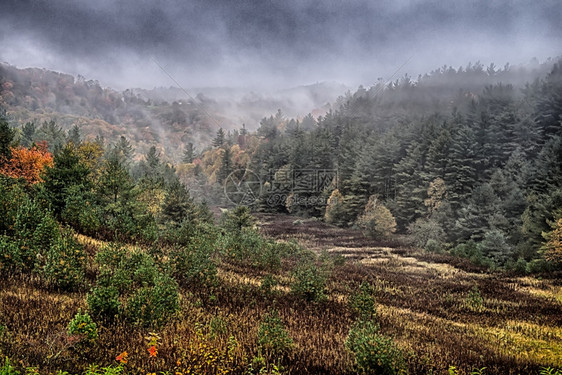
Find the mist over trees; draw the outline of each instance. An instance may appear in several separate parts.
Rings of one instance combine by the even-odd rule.
[[[388,84],[381,83],[342,95],[325,115],[289,118],[281,110],[261,120],[256,132],[249,131],[243,123],[239,129],[207,131],[208,147],[188,137],[180,140],[178,148],[166,149],[170,141],[130,139],[123,135],[113,137],[101,128],[97,139],[83,139],[83,132],[96,124],[74,124],[65,130],[54,120],[11,127],[5,117],[2,127],[3,175],[26,178],[31,183],[44,182],[44,191],[55,217],[89,233],[100,230],[136,236],[147,231],[152,234],[164,222],[179,224],[172,201],[205,202],[224,206],[231,204],[222,186],[233,171],[247,169],[259,176],[262,188],[253,205],[254,210],[318,217],[336,225],[362,228],[366,235],[384,238],[396,233],[408,234],[415,245],[433,251],[448,251],[487,265],[533,270],[556,265],[559,251],[556,241],[562,203],[561,172],[562,71],[561,62],[549,62],[524,68],[484,66],[478,63],[457,69],[444,67],[413,80],[407,75]],[[114,100],[121,119],[132,115],[138,108],[152,104],[130,95],[126,100]],[[10,118],[18,117],[22,108],[13,88],[4,77],[3,103],[11,104]],[[33,158],[44,161],[26,172],[18,171],[17,158]],[[321,185],[311,188],[311,175],[301,171],[329,171]],[[168,107],[177,118],[186,118],[178,101]],[[96,84],[80,83],[69,87],[96,90]],[[86,202],[93,208],[77,214],[72,211]],[[191,192],[182,199],[180,182]],[[94,108],[100,104],[96,100],[84,102],[84,109],[94,102]],[[156,111],[166,110],[164,106],[155,106]],[[174,166],[169,159],[182,161]]]
[[[295,119],[285,118],[281,112],[262,120],[255,136],[260,139],[259,144],[246,152],[251,154],[247,167],[259,173],[266,187],[283,184],[288,177],[292,185],[279,200],[271,201],[271,189],[266,189],[258,205],[261,210],[322,217],[336,225],[361,227],[378,236],[388,235],[389,230],[382,230],[383,222],[392,229],[395,219],[398,232],[411,234],[416,245],[435,251],[449,251],[492,266],[540,268],[545,239],[557,230],[561,204],[561,150],[562,112],[560,97],[562,90],[562,70],[559,61],[543,76],[523,84],[509,66],[500,69],[475,64],[463,69],[442,68],[420,78],[415,82],[406,76],[387,85],[380,84],[345,95],[338,100],[339,108],[318,118],[312,126]],[[324,190],[297,192],[295,186],[308,183],[296,173],[304,170],[335,170],[338,174]],[[392,218],[380,219],[378,230],[375,217],[387,209]],[[310,204],[312,196],[318,204]]]

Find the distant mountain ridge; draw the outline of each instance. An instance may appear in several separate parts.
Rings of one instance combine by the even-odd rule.
[[[183,89],[178,87],[147,89],[129,89],[121,92],[103,87],[96,81],[39,68],[20,69],[5,63],[0,63],[0,106],[6,109],[14,125],[21,126],[27,122],[33,122],[38,126],[47,121],[54,120],[66,130],[77,124],[85,138],[100,136],[110,143],[123,136],[131,140],[137,155],[143,155],[153,144],[172,161],[178,161],[186,144],[192,142],[199,151],[207,146],[219,127],[229,130],[240,129],[244,123],[249,130],[257,129],[261,119],[281,110],[286,116],[301,118],[311,113],[315,116],[324,114],[333,102],[349,88],[335,83],[320,83],[273,92],[262,93],[236,88],[209,88]]]

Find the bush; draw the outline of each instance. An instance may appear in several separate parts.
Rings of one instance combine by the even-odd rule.
[[[365,207],[363,214],[359,216],[356,223],[368,236],[377,238],[380,237],[388,237],[396,231],[396,227],[397,225],[394,217],[390,211],[382,203],[377,201],[377,197],[373,194],[369,199]]]
[[[375,305],[374,292],[374,288],[370,284],[366,282],[362,282],[357,292],[353,294],[349,297],[349,305],[352,310],[359,315],[360,319],[370,319],[374,318],[376,314]]]
[[[506,268],[507,268],[519,274],[526,274],[527,272],[528,263],[527,262],[524,258],[520,257],[515,262],[511,261],[508,261]]]
[[[209,323],[210,336],[211,338],[215,338],[219,336],[223,336],[227,334],[228,332],[228,323],[222,316],[218,315],[213,317],[212,317]]]
[[[37,249],[37,253],[41,254],[41,253],[45,254],[46,252],[60,236],[60,229],[59,225],[52,215],[48,212],[47,212],[35,230],[33,234],[32,241],[32,245]]]
[[[286,245],[279,245],[272,241],[264,239],[257,230],[249,228],[244,228],[238,233],[229,232],[224,238],[224,252],[227,257],[243,264],[249,266],[264,270],[275,270],[281,268],[281,252],[287,249]]]
[[[485,233],[482,242],[478,244],[478,246],[483,255],[493,260],[495,264],[502,266],[506,264],[507,260],[513,255],[513,250],[507,242],[504,233],[499,230],[495,229],[489,231]]]
[[[27,195],[24,190],[21,183],[16,180],[0,174],[0,219],[0,233],[13,234],[17,213],[23,202],[28,200]]]
[[[370,320],[360,320],[353,325],[349,333],[345,343],[346,347],[353,353],[358,372],[365,374],[393,375],[404,374],[406,368],[402,353],[396,346],[391,338],[385,336],[379,333],[379,327]]]
[[[425,245],[424,250],[430,252],[436,253],[440,253],[442,250],[442,243],[434,239],[429,239]]]
[[[210,242],[204,241],[200,238],[188,246],[184,247],[174,247],[170,253],[170,260],[172,267],[172,272],[175,278],[182,283],[188,284],[193,283],[203,286],[212,286],[216,284],[217,280],[217,268],[212,256],[212,246]]]
[[[156,263],[151,255],[140,252],[128,253],[116,245],[110,245],[95,257],[101,270],[98,280],[98,284],[88,296],[88,304],[91,312],[96,316],[111,319],[117,315],[121,315],[131,322],[145,326],[162,325],[179,309],[179,295],[177,283],[169,274]]]
[[[326,278],[322,271],[316,267],[316,265],[311,263],[298,267],[293,273],[294,281],[291,286],[291,290],[293,293],[302,297],[308,301],[322,301],[326,299],[325,289],[326,283]]]
[[[16,370],[14,366],[12,366],[8,358],[6,357],[3,365],[1,366],[0,367],[0,375],[18,375],[21,373],[20,372]]]
[[[222,217],[221,220],[222,226],[228,231],[234,234],[240,234],[243,229],[251,229],[255,226],[256,220],[250,213],[249,207],[243,206],[237,206],[235,209],[227,211]]]
[[[544,259],[533,259],[532,261],[528,262],[526,269],[527,273],[534,273],[549,272],[552,268],[550,264]]]
[[[293,342],[285,328],[281,319],[277,311],[273,310],[263,318],[264,319],[260,325],[258,332],[258,346],[271,356],[277,357],[290,351],[293,346]]]
[[[0,271],[7,270],[14,271],[18,269],[23,268],[23,261],[19,243],[14,239],[10,237],[4,235],[0,235]]]
[[[267,274],[262,280],[260,285],[260,289],[267,295],[271,295],[273,293],[273,289],[278,283],[276,279],[270,274]]]
[[[465,305],[469,310],[474,311],[482,311],[484,307],[483,305],[484,303],[483,297],[482,297],[478,287],[474,286],[472,288],[465,299]]]
[[[446,236],[445,232],[436,220],[418,218],[414,223],[412,223],[408,228],[410,233],[413,241],[416,246],[421,248],[424,247],[427,251],[428,242],[431,240],[441,245],[443,240]]]
[[[119,301],[119,292],[117,288],[113,286],[97,286],[88,294],[87,299],[88,307],[91,313],[96,317],[111,320],[115,318],[120,313],[121,304]]]
[[[44,268],[44,273],[48,281],[57,287],[64,289],[73,290],[80,286],[84,282],[86,265],[86,255],[82,246],[75,242],[72,231],[64,231],[59,238],[56,239],[49,250]]]
[[[79,310],[72,320],[70,322],[67,329],[70,335],[80,335],[86,340],[93,342],[98,338],[97,325],[92,320],[90,316],[87,312],[83,313]]]
[[[136,290],[131,297],[128,298],[125,308],[125,315],[129,321],[146,326],[157,325],[157,326],[165,324],[169,318],[179,310],[179,296],[177,284],[174,279],[164,274],[160,274],[155,278],[153,286],[142,287]]]

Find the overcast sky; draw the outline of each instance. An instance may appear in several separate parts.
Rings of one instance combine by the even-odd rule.
[[[444,65],[466,66],[468,62],[480,61],[486,65],[493,61],[497,65],[526,63],[534,57],[541,60],[562,55],[562,5],[559,0],[510,1],[506,0],[458,1],[400,0],[379,1],[357,0],[275,0],[178,0],[162,1],[128,0],[120,1],[98,0],[1,0],[0,5],[0,60],[21,67],[42,67],[99,80],[102,84],[122,89],[130,87],[174,86],[173,82],[158,67],[157,62],[184,87],[216,86],[287,87],[324,81],[336,81],[353,86],[374,84],[378,78],[389,79],[403,63],[396,77],[409,73],[413,77]]]

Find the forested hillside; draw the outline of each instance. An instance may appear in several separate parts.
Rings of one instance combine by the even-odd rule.
[[[543,257],[555,263],[560,260],[559,246],[553,244],[555,233],[559,233],[562,202],[562,124],[562,71],[560,63],[536,66],[534,70],[487,67],[477,64],[458,69],[444,67],[413,81],[407,77],[386,85],[382,83],[339,98],[337,109],[315,119],[310,116],[300,121],[284,117],[282,113],[263,119],[257,133],[227,143],[218,133],[214,146],[222,146],[204,153],[201,164],[206,174],[219,182],[233,170],[244,167],[258,174],[264,187],[255,209],[321,217],[334,224],[345,226],[358,226],[375,236],[394,231],[411,234],[415,245],[435,251],[447,250],[485,264],[527,270],[544,267]],[[301,171],[334,171],[337,176],[320,189],[297,189],[309,183],[310,175]],[[524,84],[522,78],[534,78]]]
[[[155,103],[148,91],[119,93],[100,87],[98,83],[37,69],[19,70],[2,66],[2,99],[15,129],[13,142],[29,148],[35,142],[44,141],[51,152],[73,139],[75,146],[86,135],[86,145],[95,149],[98,157],[118,148],[130,161],[123,167],[137,179],[147,174],[145,166],[161,164],[170,176],[176,174],[198,200],[221,205],[232,204],[223,192],[225,180],[234,170],[249,170],[258,177],[261,188],[253,202],[256,210],[318,217],[340,226],[359,226],[374,237],[396,232],[410,234],[414,245],[435,251],[449,251],[488,265],[530,270],[543,268],[560,260],[559,248],[552,244],[559,227],[561,200],[561,101],[562,83],[560,61],[518,67],[470,64],[465,68],[444,67],[413,80],[407,76],[387,84],[382,82],[339,97],[327,114],[317,117],[289,118],[280,110],[274,115],[263,118],[257,131],[251,132],[241,123],[227,131],[200,104],[192,100]],[[323,184],[310,189],[310,174],[301,171],[323,171]],[[46,118],[45,123],[21,122],[26,118]],[[67,113],[55,122],[49,115]],[[178,90],[171,90],[168,95],[179,95]],[[182,160],[174,166],[167,161]]]
[[[288,113],[295,115],[312,111],[323,114],[331,102],[344,90],[344,86],[326,83],[298,87],[281,92],[257,93],[242,89],[214,88],[185,89],[177,87],[150,89],[128,89],[122,92],[103,87],[97,81],[37,68],[19,69],[7,64],[0,64],[0,106],[8,111],[12,125],[21,130],[29,122],[24,136],[19,130],[15,137],[26,137],[24,141],[46,139],[50,150],[65,142],[62,134],[48,125],[52,120],[63,130],[68,131],[74,126],[78,127],[83,137],[91,141],[97,137],[110,143],[122,136],[126,137],[133,147],[134,156],[137,161],[154,145],[166,160],[176,163],[180,161],[185,147],[191,143],[199,152],[209,145],[213,134],[222,126],[226,131],[236,129],[244,123],[254,130],[263,116],[282,108]]]

